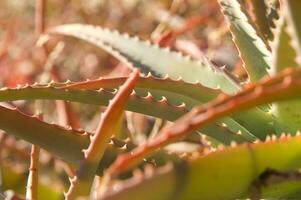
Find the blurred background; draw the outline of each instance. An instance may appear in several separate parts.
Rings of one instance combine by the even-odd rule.
[[[81,81],[87,79],[96,79],[101,76],[114,77],[128,75],[129,70],[106,52],[85,42],[70,38],[47,36],[47,29],[54,26],[69,23],[80,23],[97,25],[136,35],[145,40],[149,40],[163,47],[168,47],[176,51],[180,51],[195,58],[206,56],[219,66],[226,65],[229,70],[235,70],[242,80],[245,76],[238,58],[237,52],[219,9],[218,1],[206,0],[46,0],[43,12],[43,29],[38,31],[35,19],[36,12],[36,2],[32,0],[0,0],[0,87],[16,87],[20,84],[31,84],[37,81],[44,83],[54,79],[58,81]],[[7,190],[12,190],[19,194],[24,194],[29,163],[30,145],[11,136],[1,133],[0,149],[2,177],[0,186],[2,194],[11,194]],[[64,188],[69,185],[66,173],[68,169],[64,163],[43,151],[40,160],[41,164],[40,182],[46,187],[38,189],[40,193],[49,199],[60,199]],[[67,103],[67,108],[70,120],[70,125],[74,128],[82,128],[88,131],[94,131],[99,119],[99,108],[95,106],[72,103]],[[143,135],[151,129],[156,120],[149,117],[127,112],[123,130],[127,133],[135,130]],[[44,120],[64,125],[57,107],[61,104],[51,101],[42,101],[41,105]],[[33,113],[36,107],[36,103],[29,101],[18,101],[1,104],[7,106],[18,106],[24,113]]]

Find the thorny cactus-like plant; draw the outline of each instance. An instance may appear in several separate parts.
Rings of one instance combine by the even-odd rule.
[[[301,0],[252,0],[248,1],[230,0],[218,0],[219,6],[226,20],[234,42],[237,48],[243,69],[247,72],[248,79],[243,81],[225,67],[219,67],[203,55],[195,59],[167,47],[175,41],[180,31],[171,32],[156,42],[145,41],[135,37],[102,27],[83,24],[67,24],[49,28],[45,33],[40,26],[40,32],[44,37],[71,36],[87,41],[111,54],[132,71],[128,76],[95,79],[78,82],[41,81],[32,85],[20,85],[15,88],[0,88],[0,100],[4,102],[20,100],[59,100],[89,104],[107,106],[94,133],[45,122],[37,115],[31,116],[14,108],[0,106],[0,129],[8,133],[33,144],[30,169],[27,186],[26,199],[37,199],[41,188],[54,194],[54,198],[62,198],[63,189],[58,192],[54,187],[38,184],[39,147],[62,160],[66,166],[70,181],[66,184],[64,199],[85,198],[111,200],[143,199],[148,200],[166,200],[173,199],[186,200],[243,199],[248,198],[301,199],[301,140],[299,132],[301,125],[301,78],[301,26]],[[120,134],[125,116],[123,110],[139,113],[167,121],[163,127],[159,120],[153,126],[152,134],[146,135],[132,134],[126,139]],[[2,164],[2,176],[3,187],[7,189],[19,180],[21,175]],[[36,109],[44,110],[36,103]],[[45,43],[41,45],[48,53]]]

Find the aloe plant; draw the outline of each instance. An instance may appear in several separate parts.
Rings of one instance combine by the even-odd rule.
[[[34,145],[33,150],[40,147],[61,160],[70,168],[69,182],[65,183],[65,199],[94,198],[107,200],[148,199],[168,200],[173,199],[232,199],[247,198],[256,199],[267,198],[282,199],[301,198],[301,158],[300,137],[301,107],[300,31],[300,22],[298,11],[301,4],[296,0],[248,1],[249,6],[237,0],[219,0],[219,9],[224,16],[237,51],[242,68],[249,77],[244,81],[226,67],[220,67],[202,54],[197,60],[172,48],[161,47],[156,43],[103,27],[84,24],[67,24],[51,27],[45,33],[50,38],[55,38],[59,35],[66,37],[70,36],[90,43],[115,57],[132,74],[116,77],[101,77],[97,79],[81,81],[53,81],[21,85],[14,87],[1,87],[0,92],[0,101],[5,102],[20,100],[60,100],[107,107],[100,119],[96,131],[78,130],[72,127],[49,123],[16,108],[0,107],[0,129]],[[122,111],[138,113],[162,120],[162,126],[155,123],[151,134],[142,132],[145,141],[139,142],[135,134],[122,133],[122,121],[127,119]],[[36,182],[38,157],[33,153],[28,184],[31,188],[27,192],[27,197],[34,199],[42,185]],[[4,167],[4,171],[11,174],[14,180],[3,179],[5,188],[11,187],[19,179],[25,182],[20,174]],[[56,190],[52,192],[54,196],[58,194]],[[172,32],[164,37],[172,36]],[[20,188],[14,190],[19,193]]]

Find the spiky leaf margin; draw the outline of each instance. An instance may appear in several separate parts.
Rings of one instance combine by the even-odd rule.
[[[236,95],[216,99],[206,105],[196,107],[188,113],[176,120],[174,124],[166,126],[161,130],[158,136],[140,145],[130,153],[119,156],[115,163],[111,167],[110,173],[114,176],[133,167],[142,160],[166,145],[179,140],[194,131],[212,122],[228,115],[260,105],[271,102],[295,99],[301,97],[300,89],[301,83],[301,69],[289,68],[273,78],[268,78],[247,88]]]
[[[48,85],[35,85],[20,87],[14,89],[2,88],[0,91],[0,101],[7,101],[37,99],[57,99],[99,105],[108,105],[109,100],[113,98],[117,91],[114,92],[102,89],[98,91],[82,90],[74,90],[62,88],[62,84],[56,83],[52,83]],[[161,96],[159,99],[154,98],[150,92],[145,96],[141,96],[135,93],[132,93],[125,109],[135,112],[157,117],[171,121],[173,121],[189,111],[185,104],[174,105],[166,98]],[[228,145],[233,140],[240,143],[246,140],[250,141],[254,140],[254,136],[253,136],[239,124],[232,119],[229,118],[207,126],[200,131]],[[199,104],[195,99],[191,106]],[[242,135],[235,134],[239,131],[241,131]]]
[[[292,39],[292,44],[294,47],[297,53],[297,61],[300,66],[301,64],[301,15],[300,11],[301,7],[301,1],[295,0],[285,0],[284,3],[284,7],[285,13],[284,13],[287,18],[289,34],[291,35]]]
[[[140,67],[149,71],[152,71],[159,75],[163,76],[168,75],[173,79],[177,79],[181,78],[188,83],[195,83],[199,82],[204,86],[215,89],[220,88],[224,92],[229,94],[237,92],[240,88],[240,85],[233,80],[222,68],[219,68],[212,64],[208,59],[204,58],[201,60],[194,60],[187,56],[185,57],[179,53],[166,48],[160,48],[158,45],[152,44],[148,41],[142,41],[137,37],[131,37],[127,34],[121,34],[118,32],[89,25],[75,24],[70,24],[68,25],[64,25],[52,28],[49,32],[53,33],[67,35],[76,37],[82,39],[102,48],[116,57],[121,61],[127,63],[129,66]]]
[[[143,198],[147,200],[155,199],[160,200],[169,200],[175,198],[181,200],[189,199],[208,200],[221,200],[219,199],[229,200],[239,198],[246,195],[252,187],[256,187],[253,182],[260,180],[259,176],[264,173],[267,169],[271,169],[282,172],[293,170],[298,170],[301,166],[301,137],[289,137],[283,136],[282,139],[255,144],[246,144],[223,149],[221,148],[215,152],[195,158],[174,167],[168,166],[156,170],[147,168],[144,175],[141,171],[141,176],[135,176],[131,179],[124,181],[118,183],[118,189],[108,191],[102,200],[137,200]],[[277,198],[276,195],[271,197]]]
[[[270,58],[271,54],[267,49],[265,44],[262,40],[257,34],[256,31],[249,22],[247,15],[243,12],[241,6],[237,0],[219,0],[219,2],[224,14],[227,19],[229,23],[233,39],[239,51],[240,56],[243,63],[249,75],[251,81],[255,82],[264,76],[267,75],[267,71],[270,67]]]
[[[272,44],[272,61],[273,65],[272,66],[271,73],[275,75],[288,67],[297,67],[298,65],[296,61],[296,57],[297,55],[292,45],[292,39],[288,33],[287,21],[285,20],[285,16],[282,16],[276,23],[276,29],[274,33],[275,38]],[[285,129],[290,131],[295,132],[300,129],[301,119],[301,112],[300,108],[301,104],[300,100],[294,100],[286,102],[280,102],[273,104],[272,112],[277,118],[280,123],[286,126]]]

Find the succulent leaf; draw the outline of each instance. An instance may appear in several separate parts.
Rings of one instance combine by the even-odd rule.
[[[269,169],[285,172],[292,170],[298,170],[301,166],[301,137],[286,137],[279,139],[261,143],[240,145],[235,147],[223,148],[212,153],[188,161],[184,164],[162,168],[154,171],[152,176],[145,175],[139,178],[135,177],[130,180],[119,183],[120,188],[116,191],[110,190],[102,200],[119,200],[138,199],[143,196],[145,200],[152,199],[164,200],[173,199],[175,194],[179,200],[190,199],[206,200],[233,199],[240,198],[246,195],[253,186],[254,182],[259,180],[259,176]],[[149,188],[155,188],[157,192],[150,191]],[[272,197],[277,198],[277,194],[274,192]],[[216,188],[220,188],[215,192],[211,192],[216,190]]]
[[[200,130],[203,133],[215,138],[225,144],[229,144],[233,140],[240,143],[246,140],[250,142],[250,139],[255,137],[263,139],[269,134],[274,133],[273,121],[272,117],[258,108],[241,113],[235,114],[230,118],[226,118],[214,124],[209,125]],[[153,90],[145,89],[138,85],[139,92],[132,94],[126,106],[126,110],[140,113],[173,121],[187,112],[194,106],[202,104],[203,102],[187,97],[170,92],[161,92],[155,88],[156,84],[150,87],[155,89]],[[0,101],[26,100],[31,99],[57,99],[99,105],[107,105],[109,100],[113,98],[115,92],[111,92],[103,89],[96,91],[73,89],[65,88],[67,84],[59,83],[52,83],[49,85],[40,85],[26,86],[15,89],[7,89],[3,88],[0,91]],[[241,135],[237,135],[229,134],[229,132],[235,133],[239,131],[243,134]],[[225,124],[226,128],[221,128],[219,124]],[[168,84],[167,84],[164,90],[172,90],[167,88]],[[76,83],[70,83],[70,86],[76,85]],[[174,85],[181,87],[179,83]],[[201,97],[205,96],[205,92]],[[203,100],[207,97],[201,99]]]
[[[111,167],[111,172],[113,176],[129,169],[141,162],[142,159],[151,155],[157,150],[172,142],[179,140],[194,131],[211,122],[221,118],[222,117],[256,106],[263,104],[277,101],[290,100],[296,98],[300,98],[301,74],[301,69],[288,68],[288,69],[274,77],[265,79],[260,82],[249,87],[236,95],[216,99],[209,103],[208,104],[196,107],[188,113],[176,120],[174,124],[164,127],[160,132],[157,137],[145,142],[130,153],[125,154],[119,157]]]
[[[137,59],[141,59],[144,63],[149,61],[149,68],[154,66],[162,68],[164,70],[175,70],[180,74],[170,73],[167,71],[160,75],[164,75],[168,74],[170,77],[175,79],[181,77],[184,81],[191,82],[199,82],[206,87],[215,88],[215,89],[220,87],[223,92],[230,93],[237,92],[241,88],[230,79],[224,77],[225,72],[218,69],[212,65],[198,66],[200,62],[198,62],[170,51],[145,42],[140,41],[127,35],[121,35],[116,31],[114,32],[98,27],[78,25],[74,24],[75,25],[65,25],[54,28],[52,32],[69,35],[81,38],[101,47],[109,45],[114,48],[110,50],[116,49],[123,54],[127,53],[134,56]],[[270,122],[272,122],[271,116],[266,115],[265,113],[259,110],[251,111],[261,118],[255,118],[264,128],[263,138],[269,133],[274,132]],[[241,123],[250,133],[255,134],[254,130],[257,131],[257,126],[253,126],[252,120],[248,119],[246,114],[244,118],[238,117]],[[185,73],[195,74],[199,77],[196,79],[192,77],[181,74],[185,67]],[[224,86],[229,89],[229,79],[235,85],[230,87],[234,90],[231,92],[225,90]],[[173,62],[177,67],[175,68],[166,67],[165,63],[170,63],[173,67]],[[186,103],[188,108],[192,108],[188,104],[193,102],[186,98],[184,102]],[[206,83],[209,78],[214,84],[210,86]],[[118,46],[122,44],[125,45],[122,49]],[[264,66],[259,63],[256,63],[256,66]],[[144,59],[144,54],[149,56]],[[172,103],[174,98],[169,98]],[[198,71],[203,75],[197,75]],[[146,53],[146,49],[151,52]],[[191,68],[193,70],[187,70],[187,68]],[[258,60],[257,54],[255,60]],[[158,61],[160,63],[153,63]],[[202,70],[208,71],[206,73]],[[140,55],[141,51],[143,55]],[[212,75],[211,72],[215,72]],[[138,49],[143,49],[142,51]]]
[[[271,73],[275,75],[288,67],[294,67],[298,66],[296,61],[297,55],[292,45],[292,39],[288,32],[287,22],[284,15],[276,22],[277,26],[275,33],[275,38],[272,44],[272,60],[273,64],[272,66]],[[275,115],[280,123],[285,126],[284,129],[288,131],[295,132],[300,129],[301,119],[301,110],[299,109],[301,105],[301,100],[291,100],[293,101],[281,102],[275,103],[272,110],[274,115]]]
[[[184,102],[186,106],[189,110],[196,106],[206,102],[217,96],[217,90],[213,90],[205,87],[203,87],[199,84],[189,84],[182,81],[173,81],[167,78],[161,79],[155,78],[151,76],[146,77],[141,77],[138,82],[135,91],[140,95],[146,95],[149,91],[152,95],[152,96],[158,99],[164,96],[168,99],[170,103],[174,104],[179,105]],[[229,122],[230,118],[227,123],[229,128],[229,124],[231,123],[236,133],[239,130],[243,132],[246,131],[250,133],[242,134],[250,137],[252,134],[261,139],[264,139],[268,133],[274,132],[274,129],[271,123],[273,121],[271,115],[268,114],[257,108],[247,111],[243,113],[236,114],[231,117],[237,122]],[[103,79],[92,81],[81,82],[68,85],[64,88],[75,89],[98,89],[102,87],[109,88],[117,87],[124,78],[115,78],[111,79]],[[181,96],[176,96],[169,92],[175,93]],[[260,123],[260,131],[257,129]]]
[[[243,12],[241,6],[237,0],[219,0],[219,2],[224,14],[227,19],[229,23],[233,39],[240,53],[241,59],[249,75],[250,80],[253,82],[257,81],[261,78],[267,74],[267,71],[270,67],[270,53],[265,44],[262,40],[257,34],[255,29],[249,22],[247,15]]]
[[[203,60],[194,60],[189,57],[185,57],[179,53],[172,51],[167,48],[162,48],[149,42],[142,41],[135,37],[131,37],[126,34],[120,34],[119,32],[92,26],[91,25],[73,24],[68,25],[64,25],[53,28],[50,32],[53,33],[73,36],[82,39],[102,48],[118,58],[120,61],[128,63],[128,65],[132,66],[129,62],[133,63],[133,67],[141,67],[162,76],[168,75],[171,79],[176,79],[182,78],[184,82],[193,83],[200,82],[203,86],[215,89],[219,88],[226,93],[236,93],[241,87],[222,69],[217,67],[204,57]]]
[[[51,83],[57,87],[45,85],[26,86],[22,88],[13,89],[3,88],[0,92],[0,101],[28,100],[43,99],[57,99],[97,105],[108,105],[109,100],[113,98],[116,93],[102,89],[98,91],[73,90],[61,88],[65,84]],[[148,115],[157,117],[171,121],[173,121],[189,111],[185,104],[174,105],[166,98],[161,96],[159,99],[154,98],[150,92],[147,96],[140,96],[136,93],[132,93],[129,100],[126,105],[126,110],[141,113]],[[232,118],[227,121],[222,121],[215,124],[208,125],[201,130],[201,132],[219,140],[220,141],[226,144],[230,144],[230,142],[234,140],[240,143],[251,137],[248,133],[242,126],[234,122]],[[231,134],[240,130],[248,137],[244,138],[240,135]],[[229,125],[226,127],[222,127],[218,124],[228,124],[229,121]],[[198,101],[194,100],[192,106],[198,104]]]
[[[269,15],[268,14],[269,9],[268,8],[267,2],[263,0],[251,0],[253,11],[253,13],[255,17],[255,23],[257,26],[259,30],[259,31],[263,37],[264,40],[270,40],[270,42],[273,38],[273,35],[271,30],[272,26],[271,28],[272,22],[271,24],[270,20],[273,20],[274,15],[273,17]],[[272,18],[272,19],[269,19],[269,17]]]
[[[160,90],[166,92],[170,92],[189,97],[197,100],[201,102],[206,102],[218,96],[222,92],[219,90],[211,89],[203,86],[200,84],[194,84],[185,82],[181,80],[172,80],[171,78],[167,77],[162,78],[158,78],[150,74],[146,76],[142,76],[138,79],[137,84],[134,91],[141,89],[148,90]],[[60,86],[67,89],[88,90],[97,90],[103,88],[115,88],[119,87],[123,83],[124,83],[127,77],[119,77],[115,78],[101,78],[94,80],[89,80],[81,82],[71,83],[65,86]],[[152,92],[153,95],[156,92]]]
[[[65,200],[72,200],[82,196],[89,196],[91,187],[96,173],[97,169],[99,163],[102,159],[111,137],[116,130],[116,121],[119,121],[122,115],[122,112],[127,101],[139,77],[139,70],[134,70],[127,80],[121,87],[113,99],[109,104],[106,110],[102,116],[100,120],[99,124],[95,133],[91,138],[90,144],[87,149],[83,150],[84,154],[84,158],[81,162],[80,166],[76,173],[75,177],[72,178],[70,182],[71,183],[68,191],[65,195]]]
[[[289,29],[289,34],[291,35],[292,39],[292,44],[294,47],[297,53],[297,61],[300,66],[301,64],[301,15],[300,11],[301,7],[301,2],[297,0],[285,0],[284,3],[285,13],[285,17],[286,15]]]
[[[277,20],[280,18],[279,12],[280,8],[280,0],[268,0],[268,2],[267,2],[269,10],[267,14],[268,16],[268,20],[270,29],[274,29],[276,27],[275,22]],[[272,37],[270,38],[271,42],[274,38],[273,32],[272,34]],[[274,31],[270,31],[272,32]]]
[[[76,164],[83,159],[82,149],[87,148],[90,139],[89,138],[90,133],[78,130],[74,130],[69,128],[65,128],[54,124],[49,124],[40,120],[36,117],[29,116],[21,112],[16,109],[10,109],[0,106],[0,126],[2,130],[6,131],[6,132],[26,141],[37,145],[46,150],[52,154],[61,158],[68,162]],[[106,167],[115,159],[117,154],[121,152],[119,146],[111,145],[107,150],[104,156],[103,162],[100,162],[98,170],[98,173],[101,174],[104,167]],[[133,146],[122,141],[118,142],[122,144],[126,147],[126,151],[134,147]],[[14,123],[17,119],[18,124]]]
[[[31,143],[36,144],[45,149],[58,156],[71,161],[76,161],[81,155],[81,149],[85,147],[88,143],[88,139],[87,135],[82,131],[71,130],[53,124],[49,124],[42,121],[36,117],[29,116],[22,113],[16,109],[10,109],[0,106],[0,113],[1,117],[0,124],[1,129],[7,132],[25,140]],[[15,123],[16,120],[19,123]]]

